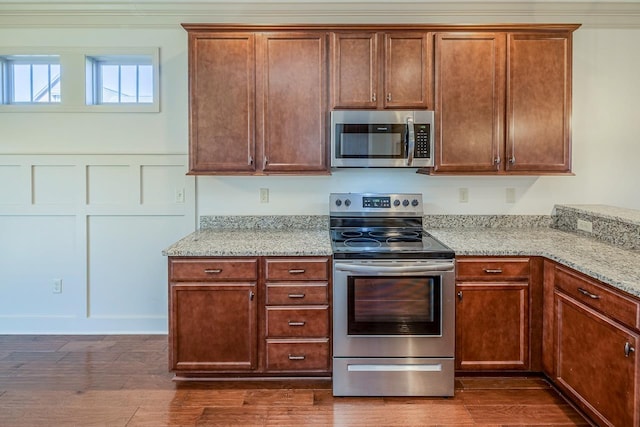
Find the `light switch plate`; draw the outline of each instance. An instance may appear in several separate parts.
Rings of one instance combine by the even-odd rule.
[[[592,233],[592,222],[580,219],[577,219],[577,229],[583,231],[590,233]]]

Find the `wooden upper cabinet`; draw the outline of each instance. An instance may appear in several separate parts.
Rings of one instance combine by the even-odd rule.
[[[258,100],[257,104],[258,128],[257,137],[264,149],[261,156],[262,168],[265,173],[277,172],[282,173],[328,173],[328,155],[326,139],[327,85],[326,32],[278,32],[259,35],[258,48]]]
[[[571,35],[567,33],[516,33],[508,35],[508,58],[507,113],[506,170],[521,172],[570,172],[571,166],[570,150],[571,136],[571,66],[572,56]]]
[[[438,33],[435,38],[436,108],[437,116],[434,172],[495,172],[500,170],[504,147],[504,111],[505,47],[505,35],[500,33]]]
[[[217,172],[242,172],[249,173],[255,171],[255,117],[254,110],[255,88],[255,64],[254,35],[249,33],[191,32],[189,36],[189,49],[190,145],[190,173]]]
[[[430,32],[414,32],[334,32],[331,37],[332,61],[332,108],[395,109],[412,108],[417,109],[430,107],[432,103],[432,74],[431,43]]]

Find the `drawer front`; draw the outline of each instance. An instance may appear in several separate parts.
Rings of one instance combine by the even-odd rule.
[[[483,281],[505,281],[528,280],[530,271],[529,262],[529,258],[517,258],[509,259],[488,257],[484,258],[457,259],[456,264],[456,279],[460,281],[466,280]]]
[[[266,303],[269,305],[297,305],[320,304],[328,304],[328,285],[325,283],[317,284],[271,284],[267,285],[267,292]]]
[[[313,280],[326,281],[329,277],[329,259],[324,257],[318,258],[309,258],[301,257],[299,258],[267,258],[265,261],[265,276],[267,281],[300,281]]]
[[[277,371],[329,371],[329,344],[328,339],[311,342],[267,342],[266,346],[267,350],[267,357],[266,364],[268,370]]]
[[[328,306],[320,306],[318,307],[292,308],[286,307],[267,307],[267,323],[266,327],[267,333],[267,337],[319,337],[323,338],[329,336]]]
[[[555,272],[555,286],[560,289],[568,295],[590,307],[595,309],[632,328],[640,329],[639,315],[640,309],[640,304],[636,301],[630,298],[617,293],[576,272],[560,267],[556,267]]]
[[[258,262],[257,258],[249,259],[209,259],[205,258],[197,259],[190,259],[170,258],[169,275],[170,281],[256,281],[258,276]]]

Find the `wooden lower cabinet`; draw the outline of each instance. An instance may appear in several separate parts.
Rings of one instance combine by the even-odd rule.
[[[486,257],[458,257],[456,271],[456,369],[473,371],[482,370],[530,370],[530,295],[529,290],[530,258]]]
[[[638,361],[637,350],[640,343],[640,334],[637,327],[639,306],[638,302],[605,288],[569,269],[556,266],[551,276],[555,285],[553,293],[553,319],[549,322],[552,326],[553,347],[553,363],[551,377],[558,387],[600,426],[640,426],[640,365]],[[635,317],[626,315],[635,308]]]
[[[331,371],[330,320],[329,292],[330,257],[169,257],[169,369],[182,378],[270,376],[329,376]]]

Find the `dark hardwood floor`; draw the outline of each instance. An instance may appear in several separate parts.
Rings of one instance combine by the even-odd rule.
[[[575,411],[541,378],[492,378],[464,377],[456,379],[456,393],[454,398],[333,398],[329,381],[308,381],[295,384],[276,381],[250,382],[173,382],[167,367],[167,336],[9,336],[0,336],[0,426],[214,426],[224,425],[247,426],[437,426],[588,425],[586,421]]]

